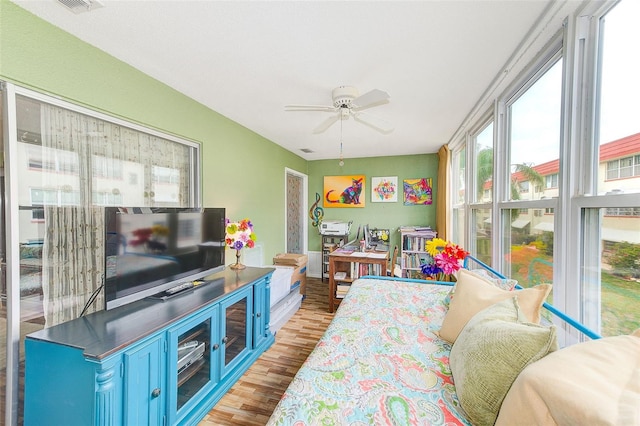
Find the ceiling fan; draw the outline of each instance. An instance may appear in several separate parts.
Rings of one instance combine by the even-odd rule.
[[[318,134],[324,132],[332,125],[339,120],[345,120],[352,116],[355,120],[372,128],[384,134],[390,133],[394,130],[393,126],[385,120],[362,111],[366,109],[388,103],[390,98],[388,93],[378,89],[374,89],[360,96],[358,91],[355,87],[347,86],[341,86],[333,89],[332,94],[333,106],[313,105],[285,105],[285,111],[316,111],[334,113],[333,115],[322,122],[314,129],[313,133]]]

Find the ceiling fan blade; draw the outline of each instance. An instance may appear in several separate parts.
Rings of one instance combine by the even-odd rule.
[[[335,106],[313,105],[285,105],[285,111],[315,111],[330,112],[334,112],[337,110]]]
[[[325,120],[319,125],[314,129],[313,134],[317,134],[322,133],[325,131],[332,125],[340,119],[341,114],[339,113],[335,115],[330,117]]]
[[[351,104],[354,110],[361,110],[367,108],[384,104],[389,102],[390,97],[388,93],[384,91],[378,89],[374,89],[354,99]]]
[[[373,116],[369,114],[360,112],[355,112],[352,114],[355,120],[372,128],[384,134],[391,133],[395,128],[387,121],[381,118]]]

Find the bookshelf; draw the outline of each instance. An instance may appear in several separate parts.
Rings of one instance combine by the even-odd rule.
[[[328,255],[329,259],[329,312],[333,313],[350,288],[352,282],[358,278],[365,275],[386,275],[386,270],[389,259],[389,255],[388,251],[352,252],[338,249]]]
[[[420,266],[424,261],[428,255],[425,250],[426,242],[438,236],[430,227],[400,227],[401,237],[401,259],[402,277],[409,278],[421,278]]]
[[[328,278],[329,268],[329,254],[338,248],[343,246],[348,243],[349,234],[343,235],[322,235],[322,267],[321,278],[323,282],[326,276]]]

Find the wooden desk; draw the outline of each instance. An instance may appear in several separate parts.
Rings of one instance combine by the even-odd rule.
[[[333,313],[339,304],[351,283],[360,276],[369,275],[386,275],[386,271],[389,260],[389,253],[380,251],[361,253],[356,252],[352,254],[338,250],[329,254],[329,312]],[[336,278],[336,273],[343,273],[344,277],[340,277]],[[378,257],[369,257],[370,254],[374,254]]]

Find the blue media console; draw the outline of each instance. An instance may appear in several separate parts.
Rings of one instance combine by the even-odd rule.
[[[203,278],[207,283],[166,301],[145,299],[112,310],[99,312],[30,334],[26,339],[25,406],[24,425],[62,424],[67,425],[170,425],[197,424],[259,356],[274,343],[274,335],[269,331],[270,281],[274,268],[248,268],[240,271],[228,270]]]

